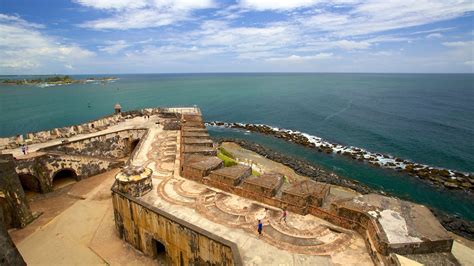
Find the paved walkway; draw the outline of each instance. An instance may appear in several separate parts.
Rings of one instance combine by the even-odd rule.
[[[24,229],[11,231],[10,234],[28,265],[154,265],[156,262],[138,252],[118,237],[115,227],[110,189],[114,181],[114,177],[118,170],[114,170],[109,172],[86,179],[71,186],[62,191],[45,194],[46,198],[36,200],[32,205],[33,211],[45,211],[42,216]]]
[[[81,134],[73,136],[67,139],[70,141],[74,141],[93,137],[109,133],[117,132],[122,130],[138,128],[145,128],[152,127],[158,120],[158,116],[154,115],[155,116],[150,116],[150,119],[146,119],[143,117],[137,117],[130,119],[126,119],[124,121],[100,131],[95,132],[86,134]],[[63,143],[60,141],[63,139],[56,139],[45,142],[33,144],[28,145],[29,154],[23,155],[21,148],[7,149],[0,151],[4,154],[13,154],[14,157],[20,159],[28,158],[40,155],[42,154],[36,152],[40,149]]]

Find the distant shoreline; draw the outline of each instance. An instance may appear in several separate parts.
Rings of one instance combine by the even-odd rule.
[[[98,78],[92,77],[84,79],[74,79],[67,75],[65,76],[59,76],[47,77],[43,79],[42,78],[30,79],[0,79],[0,85],[36,85],[41,87],[45,87],[63,85],[77,84],[94,83],[100,82],[105,83],[117,80],[119,79],[116,77],[106,77]]]

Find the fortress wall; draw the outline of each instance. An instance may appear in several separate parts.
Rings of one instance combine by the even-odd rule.
[[[132,150],[132,143],[137,140],[141,139],[147,130],[145,129],[130,129],[101,135],[89,138],[52,146],[40,150],[40,151],[53,152],[60,152],[71,155],[76,155],[97,156],[105,158],[111,158],[115,159],[119,158],[123,158],[131,154]]]
[[[45,154],[43,155],[26,159],[16,160],[16,172],[19,174],[24,174],[31,175],[39,181],[40,192],[44,193],[53,191],[53,177],[58,171],[66,169],[73,170],[76,174],[78,180],[102,173],[111,169],[118,167],[123,164],[122,162],[94,157],[60,154]]]
[[[77,125],[68,126],[60,128],[55,128],[50,130],[34,132],[25,134],[25,137],[21,134],[17,136],[11,137],[0,138],[0,149],[9,149],[18,147],[22,142],[27,140],[29,144],[35,143],[39,143],[51,140],[64,138],[68,138],[75,135],[96,132],[123,121],[125,116],[135,117],[138,116],[159,114],[164,110],[161,108],[146,108],[146,109],[124,112],[118,115],[111,115],[103,117],[99,119],[90,121]]]
[[[181,176],[185,177],[192,180],[199,182],[201,182],[202,178],[208,175],[210,171],[211,170],[201,169],[200,169],[184,164],[182,168]]]
[[[14,160],[12,155],[7,154],[5,155],[0,155],[0,211],[3,218],[0,227],[10,228],[13,227],[18,227],[22,228],[32,221],[33,217],[23,190],[18,176],[15,170]]]
[[[166,265],[242,265],[241,258],[237,246],[233,243],[214,234],[191,224],[157,208],[121,192],[116,190],[114,185],[112,189],[112,196],[114,209],[115,223],[120,237],[145,254],[152,257],[158,256],[156,241],[164,245],[165,249],[164,253],[166,258]]]
[[[122,117],[118,115],[112,115],[96,120],[95,120],[78,125],[69,126],[65,127],[52,129],[53,130],[35,132],[26,134],[26,139],[31,143],[39,143],[51,140],[63,138],[68,138],[79,134],[83,134],[95,132],[99,131],[123,121]]]

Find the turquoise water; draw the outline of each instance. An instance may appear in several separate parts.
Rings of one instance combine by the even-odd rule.
[[[302,131],[334,142],[361,147],[372,151],[390,154],[416,162],[468,172],[474,172],[474,75],[470,74],[171,74],[153,75],[118,75],[120,80],[105,85],[95,84],[79,84],[42,88],[34,86],[0,86],[0,137],[76,124],[112,113],[114,103],[119,102],[125,110],[156,106],[187,106],[196,104],[202,109],[205,119],[237,122],[260,123]],[[342,158],[321,154],[267,137],[232,131],[214,131],[213,134],[249,138],[281,151],[310,160],[338,173],[411,200],[429,205],[474,220],[474,204],[471,199],[454,193],[438,191],[413,178],[374,168]],[[87,76],[74,76],[81,79]]]

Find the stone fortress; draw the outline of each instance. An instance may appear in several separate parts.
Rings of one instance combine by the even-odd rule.
[[[198,108],[152,108],[122,113],[118,104],[114,115],[80,125],[8,138],[0,139],[1,155],[0,203],[6,228],[26,226],[35,217],[29,209],[24,190],[46,193],[54,190],[56,180],[66,176],[80,180],[117,167],[122,167],[111,190],[117,232],[122,239],[145,254],[171,265],[208,265],[297,264],[311,265],[330,264],[370,264],[401,265],[402,260],[409,259],[423,263],[436,261],[442,264],[457,263],[451,252],[453,240],[428,209],[424,206],[376,194],[345,193],[344,188],[310,180],[292,181],[282,174],[266,168],[260,174],[245,163],[227,167],[218,156],[218,147],[210,138]],[[19,155],[18,143],[25,142],[31,145],[30,155]],[[263,235],[258,237],[256,230],[257,220],[263,220]],[[281,220],[283,208],[289,211],[286,222]]]

